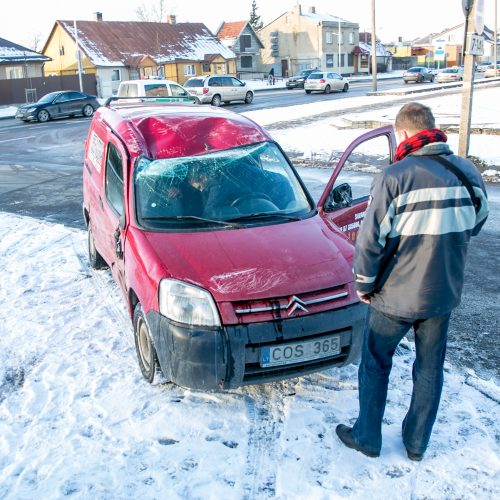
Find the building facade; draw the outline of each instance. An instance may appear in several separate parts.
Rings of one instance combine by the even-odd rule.
[[[264,46],[261,53],[263,66],[267,72],[274,67],[275,74],[285,77],[297,74],[300,70],[314,68],[333,71],[346,75],[359,72],[359,61],[355,49],[359,42],[359,25],[331,15],[317,13],[315,7],[310,7],[307,12],[303,11],[301,5],[295,5],[292,10],[283,14],[260,30],[258,34]]]

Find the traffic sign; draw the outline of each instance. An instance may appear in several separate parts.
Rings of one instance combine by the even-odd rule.
[[[475,33],[479,35],[483,34],[484,28],[484,0],[475,0],[474,5],[474,10],[472,19]]]
[[[468,49],[467,54],[474,55],[483,55],[484,51],[484,40],[482,36],[481,35],[469,34],[468,47]]]

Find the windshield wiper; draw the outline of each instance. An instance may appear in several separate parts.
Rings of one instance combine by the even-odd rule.
[[[197,222],[209,223],[221,225],[226,226],[237,227],[241,227],[241,225],[233,223],[231,221],[210,219],[196,216],[188,215],[182,216],[158,216],[142,217],[141,219],[146,221],[151,220],[171,221],[184,220],[191,220]]]
[[[255,213],[243,215],[238,216],[227,219],[225,219],[229,222],[241,221],[246,220],[255,220],[259,219],[272,217],[276,217],[293,221],[298,221],[302,218],[295,216],[293,216],[281,213],[265,212],[258,212],[260,213]]]

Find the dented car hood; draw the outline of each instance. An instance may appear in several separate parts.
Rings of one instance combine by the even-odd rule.
[[[319,290],[342,285],[353,281],[352,266],[354,247],[338,232],[332,231],[318,215],[304,220],[271,225],[237,229],[186,233],[144,233],[150,246],[164,266],[166,274],[176,279],[194,284],[210,291],[217,302],[261,299]]]

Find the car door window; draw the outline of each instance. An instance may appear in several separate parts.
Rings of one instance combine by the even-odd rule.
[[[176,85],[171,85],[171,90],[172,96],[179,97],[186,97],[188,94],[186,90],[180,86]]]
[[[66,102],[70,99],[69,98],[68,94],[60,94],[62,95],[58,96],[54,102],[59,104],[60,103]]]
[[[245,86],[242,84],[244,83],[239,80],[235,78],[231,78],[232,85],[235,87],[240,87]]]
[[[118,216],[122,216],[124,207],[123,188],[123,160],[120,152],[114,144],[110,143],[109,142],[107,150],[105,178],[105,188],[106,198],[109,204]]]

